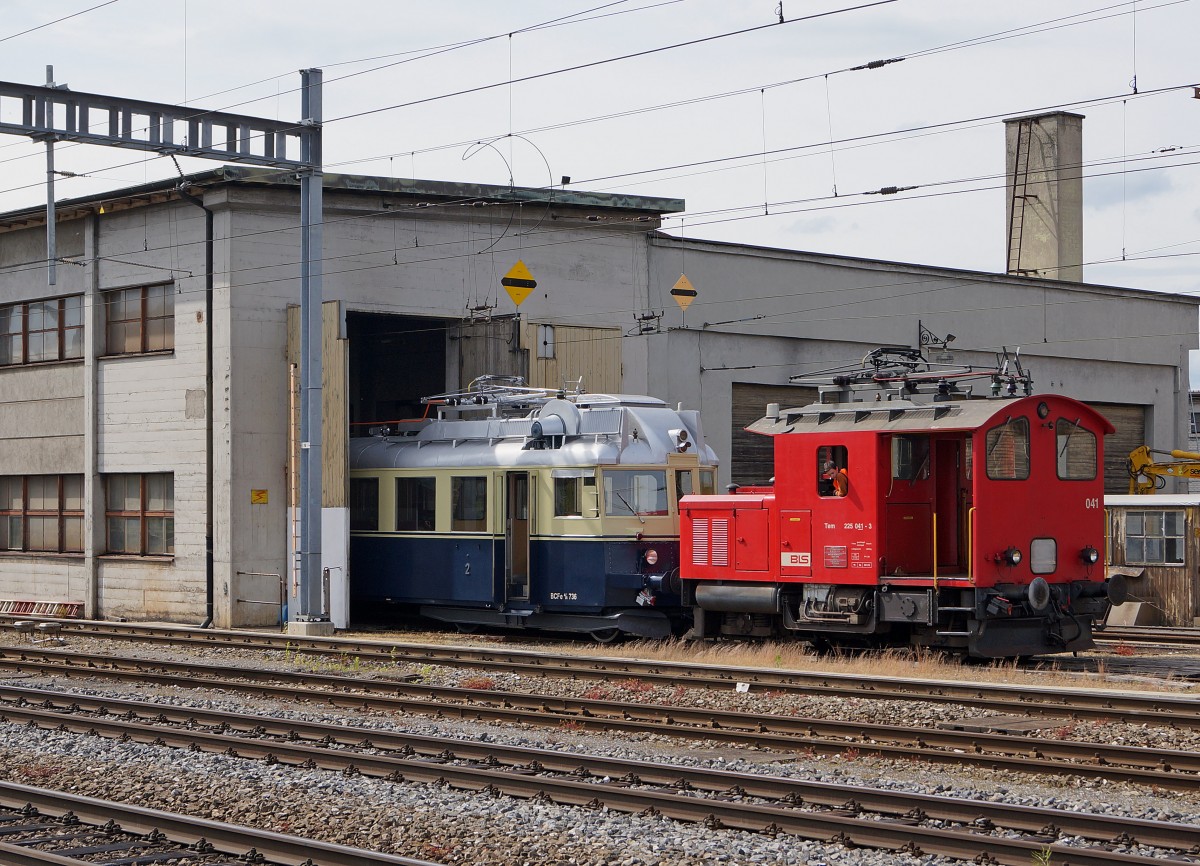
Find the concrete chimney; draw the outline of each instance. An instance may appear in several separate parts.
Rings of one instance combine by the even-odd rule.
[[[1006,119],[1007,274],[1079,282],[1083,280],[1082,137],[1082,115],[1062,112]]]

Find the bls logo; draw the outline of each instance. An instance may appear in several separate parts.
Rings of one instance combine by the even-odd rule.
[[[783,552],[781,555],[781,565],[784,567],[811,567],[811,552]]]

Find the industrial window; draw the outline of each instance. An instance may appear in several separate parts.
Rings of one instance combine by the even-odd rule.
[[[151,555],[174,555],[173,475],[166,473],[151,474],[113,474],[105,476],[106,504],[107,551],[114,554]]]
[[[1030,438],[1028,418],[1010,418],[1003,424],[988,430],[986,436],[986,469],[988,478],[995,480],[1026,480],[1030,473],[1029,442]]]
[[[0,365],[6,366],[82,358],[83,347],[82,294],[55,299],[0,306]]]
[[[605,513],[610,516],[659,515],[668,515],[666,471],[645,469],[641,470],[606,470],[603,475]]]
[[[379,531],[379,480],[375,478],[351,478],[349,490],[350,498],[350,527],[352,531]]]
[[[106,351],[108,355],[135,354],[174,349],[174,287],[170,285],[156,285],[106,292]]]
[[[1157,564],[1180,565],[1184,564],[1185,515],[1183,510],[1155,510],[1151,511],[1130,511],[1126,513],[1125,528],[1125,564]]]
[[[848,462],[848,452],[846,446],[834,445],[818,446],[817,453],[817,492],[820,497],[845,497],[848,493],[849,485]]]
[[[31,475],[0,477],[0,549],[12,551],[74,553],[83,552],[83,475]]]
[[[537,351],[536,355],[537,359],[554,359],[556,356],[555,345],[555,326],[542,324],[537,326]]]
[[[435,527],[436,501],[436,479],[432,477],[396,478],[396,517],[395,530],[400,531],[433,531]]]
[[[700,481],[700,493],[707,495],[715,494],[716,490],[715,471],[702,469],[699,473]]]
[[[1097,457],[1096,436],[1090,431],[1080,426],[1078,420],[1074,422],[1061,418],[1056,421],[1056,464],[1058,478],[1065,480],[1095,480],[1097,472]]]
[[[479,476],[456,476],[451,478],[451,531],[487,531],[487,494],[488,478]]]

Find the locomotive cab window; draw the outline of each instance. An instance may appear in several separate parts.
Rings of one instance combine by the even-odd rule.
[[[451,531],[487,531],[487,478],[482,476],[456,476],[451,479],[452,520]]]
[[[847,495],[849,486],[848,463],[848,454],[845,446],[835,445],[828,445],[817,448],[817,487],[818,495],[824,497],[843,497]]]
[[[693,494],[693,482],[691,470],[676,470],[676,502],[684,496]]]
[[[414,478],[396,478],[395,530],[400,531],[433,531],[435,527],[435,507],[436,479],[432,477],[418,477]]]
[[[699,473],[700,487],[700,494],[709,495],[715,494],[716,490],[715,472],[710,469],[701,469]]]
[[[661,470],[637,470],[606,470],[603,475],[605,513],[609,516],[668,515],[666,473]]]
[[[1030,462],[1029,451],[1030,431],[1028,418],[1009,418],[1006,422],[987,431],[985,444],[986,448],[986,470],[988,478],[994,480],[1024,480],[1030,477]]]
[[[1079,425],[1078,419],[1074,422],[1061,418],[1056,421],[1056,462],[1058,478],[1064,480],[1095,480],[1097,469],[1096,435]]]
[[[350,526],[352,530],[363,531],[377,531],[379,527],[379,483],[377,478],[350,478]]]

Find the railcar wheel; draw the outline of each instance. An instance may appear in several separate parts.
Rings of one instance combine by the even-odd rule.
[[[590,633],[591,638],[597,643],[602,645],[614,643],[621,637],[621,631],[617,628],[610,628],[597,630]]]

